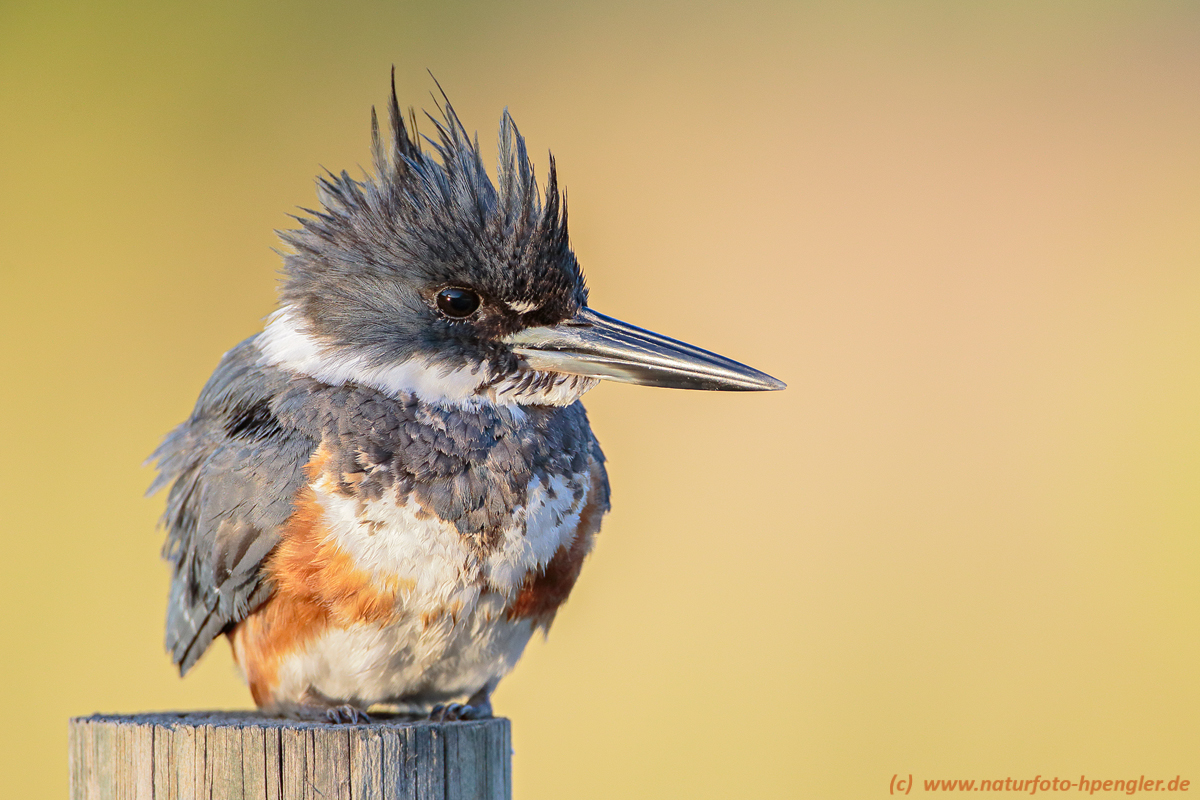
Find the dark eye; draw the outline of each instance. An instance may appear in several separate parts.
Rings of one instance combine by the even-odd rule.
[[[439,292],[436,301],[439,310],[445,315],[452,318],[464,318],[473,314],[480,307],[481,299],[477,293],[469,289],[461,288],[446,288]]]

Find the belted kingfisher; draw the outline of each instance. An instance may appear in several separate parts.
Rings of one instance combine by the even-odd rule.
[[[535,629],[547,629],[575,583],[610,501],[604,458],[579,399],[601,379],[664,387],[717,390],[775,390],[785,384],[748,366],[594,312],[567,233],[567,215],[552,156],[543,197],[520,134],[506,110],[501,121],[496,184],[443,92],[427,153],[399,110],[393,76],[389,110],[391,135],[382,135],[372,108],[373,175],[328,174],[317,181],[321,209],[297,218],[300,228],[279,234],[287,246],[278,307],[261,331],[227,352],[201,392],[190,418],[170,433],[152,456],[160,471],[150,491],[167,486],[164,557],[172,567],[165,642],[173,661],[185,674],[219,634],[226,634],[256,704],[268,714],[357,722],[373,704],[388,704],[443,720],[490,717],[492,690],[514,666]]]

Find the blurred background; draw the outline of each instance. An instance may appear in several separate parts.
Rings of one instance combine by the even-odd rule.
[[[161,497],[141,497],[152,476],[141,464],[165,432],[183,419],[222,352],[258,329],[274,302],[276,236],[298,206],[314,205],[313,175],[368,164],[369,107],[384,104],[393,63],[402,103],[430,109],[431,69],[492,159],[498,119],[507,105],[528,138],[542,177],[552,147],[570,196],[572,238],[598,310],[744,360],[789,382],[786,393],[729,396],[603,384],[585,400],[609,459],[615,505],[581,581],[546,642],[535,642],[494,699],[514,724],[517,797],[881,797],[895,773],[923,778],[1200,776],[1200,6],[1190,2],[604,2],[50,2],[0,4],[0,424],[4,559],[0,563],[1,781],[11,798],[66,794],[66,719],[74,714],[250,706],[223,641],[181,682],[160,646],[168,568],[159,559]]]

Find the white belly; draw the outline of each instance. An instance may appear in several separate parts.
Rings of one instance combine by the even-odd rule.
[[[536,625],[528,618],[512,618],[505,612],[530,575],[541,572],[557,551],[573,541],[586,500],[587,475],[568,480],[557,477],[544,486],[536,477],[530,485],[526,505],[518,508],[492,548],[484,552],[470,545],[453,525],[432,516],[411,499],[401,503],[395,495],[368,502],[337,492],[331,477],[323,476],[311,485],[321,509],[326,537],[377,585],[390,587],[396,591],[394,614],[384,622],[343,621],[324,630],[280,661],[275,696],[299,702],[315,693],[322,699],[366,707],[374,703],[432,704],[492,687],[516,665]]]
[[[533,631],[533,622],[527,619],[508,620],[504,613],[505,599],[493,593],[486,593],[456,621],[447,615],[425,624],[417,615],[399,617],[394,623],[361,623],[342,628],[329,629],[302,649],[288,656],[279,667],[280,694],[299,698],[314,691],[325,699],[367,707],[375,703],[394,703],[418,708],[472,694],[486,686],[489,691],[516,665]]]

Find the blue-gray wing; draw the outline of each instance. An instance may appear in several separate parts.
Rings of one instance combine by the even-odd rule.
[[[260,353],[251,337],[226,354],[202,391],[191,417],[169,434],[151,457],[160,471],[149,492],[170,485],[162,524],[168,534],[162,556],[171,563],[172,575],[166,625],[166,648],[183,674],[191,667],[218,635],[240,620],[268,598],[273,588],[261,576],[261,564],[279,540],[279,531],[292,512],[292,501],[306,481],[303,469],[317,445],[313,439],[281,423],[271,410],[271,401],[286,388],[289,376],[276,368],[259,366]]]

